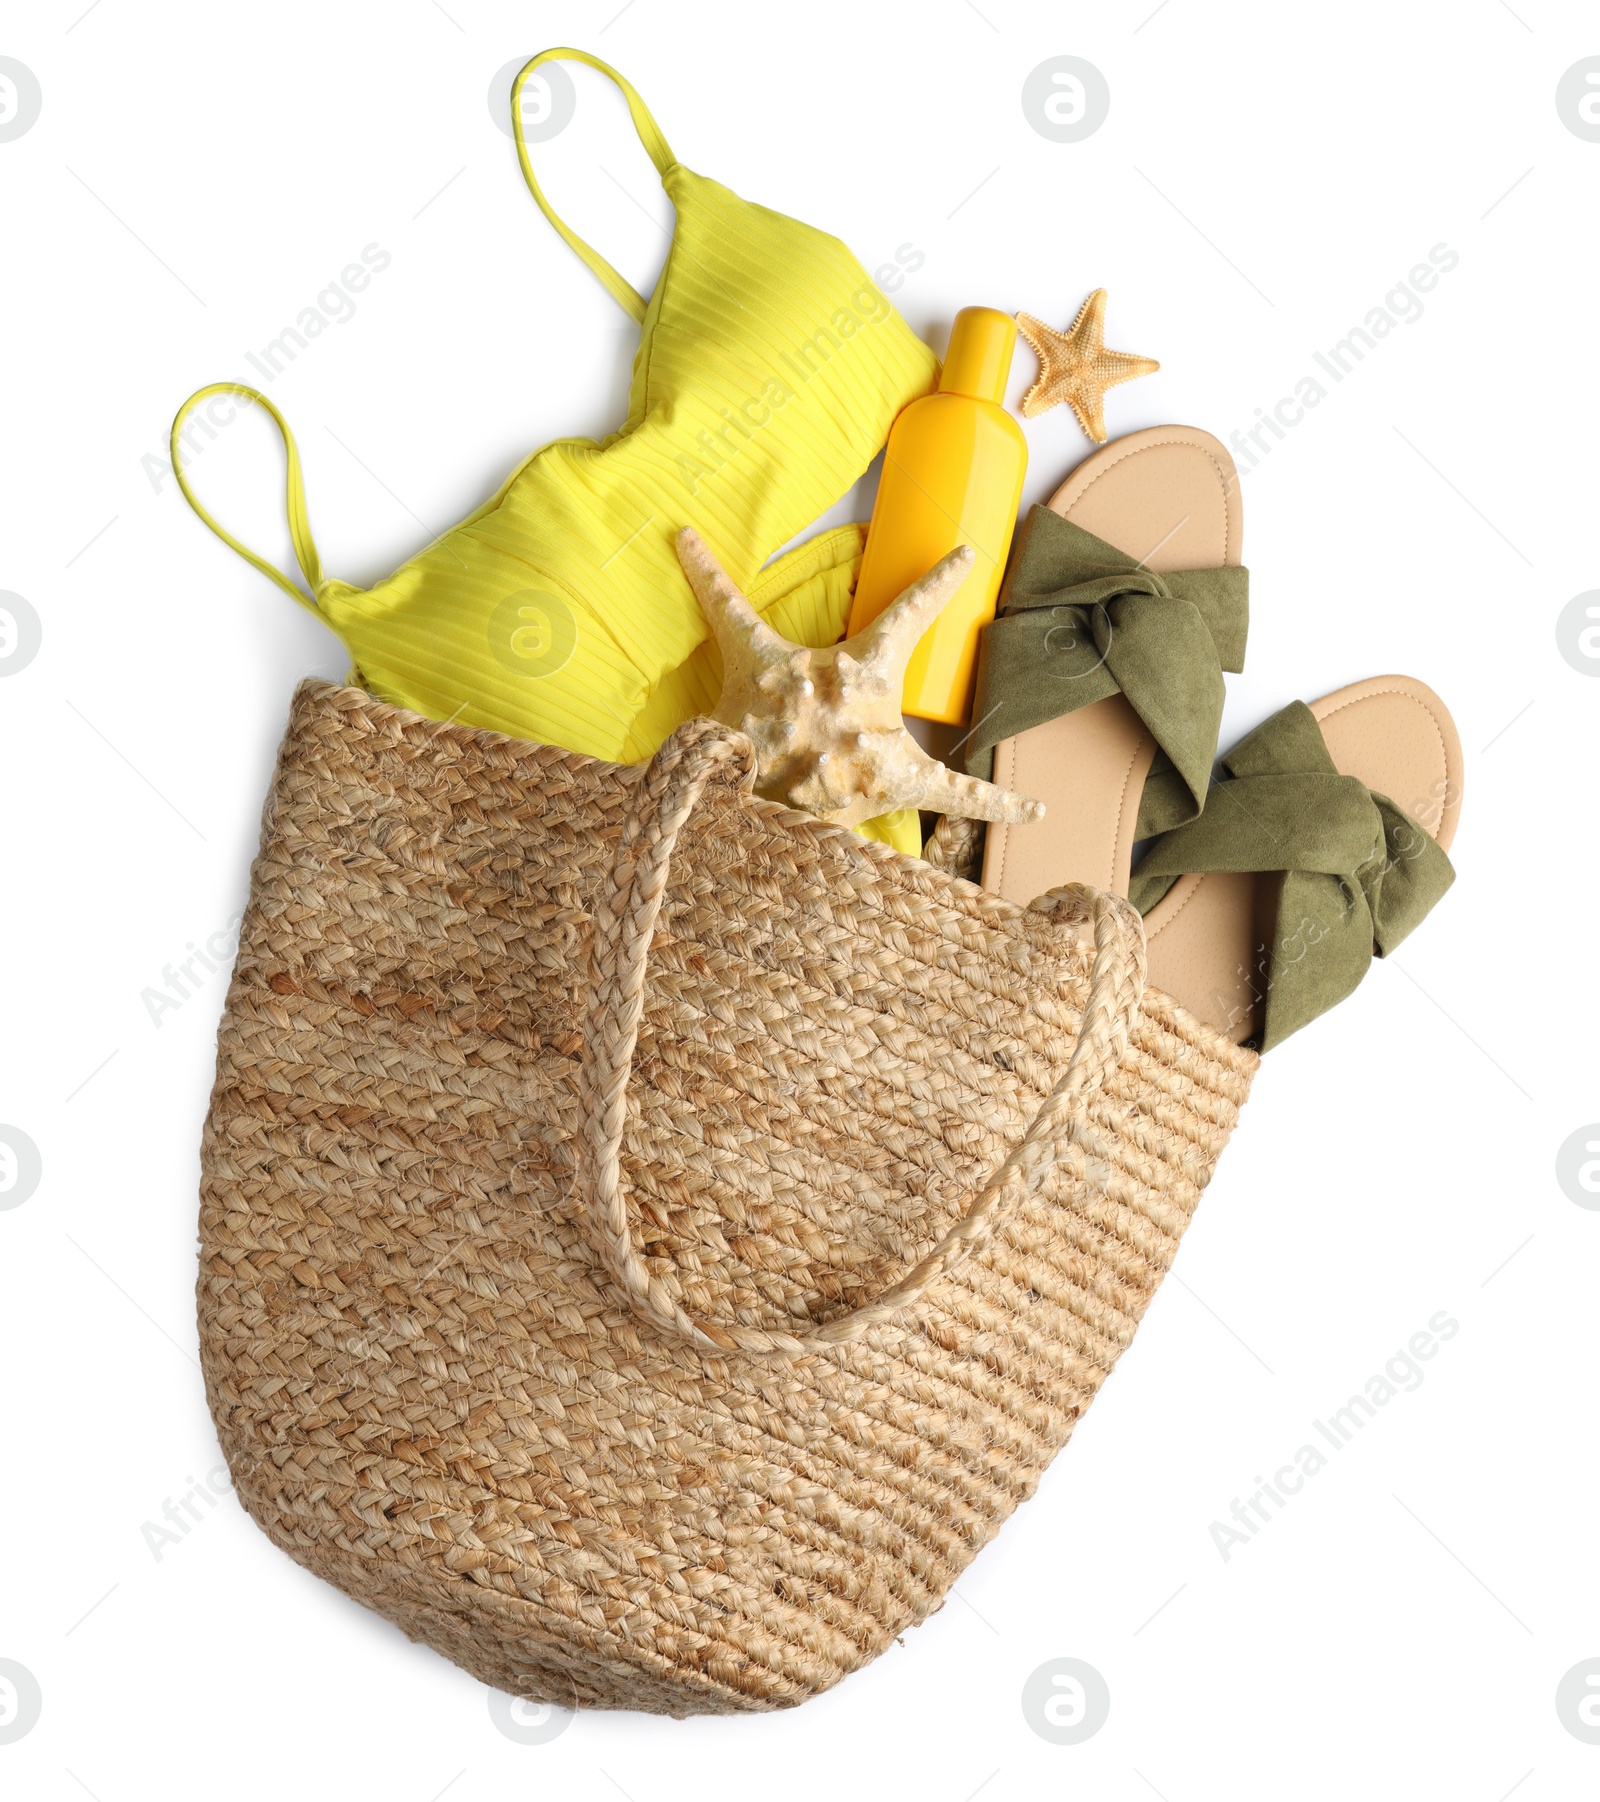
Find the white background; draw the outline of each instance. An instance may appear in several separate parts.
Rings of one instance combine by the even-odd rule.
[[[1600,1223],[1556,1184],[1557,1147],[1600,1113],[1595,1046],[1595,737],[1600,687],[1557,654],[1555,616],[1595,575],[1595,221],[1600,152],[1557,119],[1557,79],[1600,45],[1594,8],[1524,0],[1368,8],[1139,0],[1069,7],[986,0],[820,7],[417,0],[204,4],[11,0],[0,45],[39,76],[42,118],[0,151],[0,584],[38,609],[43,651],[0,689],[5,1000],[0,1115],[41,1147],[39,1190],[0,1217],[0,1349],[5,1365],[0,1654],[35,1673],[44,1715],[0,1760],[6,1797],[668,1798],[1348,1797],[1579,1798],[1600,1788],[1600,1754],[1557,1720],[1557,1680],[1600,1649],[1595,1392]],[[1065,326],[1091,287],[1109,288],[1108,343],[1161,358],[1162,372],[1110,395],[1111,433],[1168,421],[1247,429],[1441,242],[1460,264],[1245,480],[1253,617],[1249,673],[1232,681],[1225,741],[1289,700],[1389,669],[1417,674],[1447,697],[1468,753],[1456,890],[1354,999],[1270,1057],[1170,1281],[1073,1444],[937,1616],[831,1694],[787,1715],[711,1722],[586,1713],[551,1745],[518,1746],[495,1729],[483,1687],[290,1563],[227,1498],[157,1561],[144,1524],[220,1463],[193,1354],[197,1157],[224,978],[152,1024],[140,993],[240,910],[273,754],[296,678],[345,672],[340,645],[197,524],[163,468],[166,424],[192,387],[234,377],[371,242],[393,263],[270,389],[299,432],[313,520],[330,574],[371,581],[480,501],[535,444],[619,422],[636,331],[536,213],[486,96],[503,63],[554,42],[594,49],[635,79],[680,158],[749,197],[840,233],[873,270],[909,243],[926,259],[892,298],[938,349],[960,304],[1027,309]],[[555,201],[645,289],[662,258],[669,209],[609,87],[576,67],[577,117],[535,156]],[[1226,1562],[1208,1530],[1441,1308],[1461,1330],[1330,1466]],[[205,496],[244,537],[285,561],[280,450],[259,416],[230,427],[193,467]],[[1025,1677],[1060,1655],[1093,1663],[1111,1687],[1108,1725],[1075,1748],[1036,1737],[1019,1707]],[[1023,79],[1057,54],[1089,58],[1110,82],[1110,119],[1082,144],[1047,142],[1022,116]],[[1029,501],[1047,495],[1088,447],[1064,407],[1030,425]],[[868,485],[835,514],[866,517]],[[1020,347],[1011,399],[1033,378]]]

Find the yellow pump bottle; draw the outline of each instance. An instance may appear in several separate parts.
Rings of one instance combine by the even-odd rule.
[[[908,667],[901,705],[905,714],[951,724],[966,724],[970,711],[979,630],[993,618],[1028,464],[1026,438],[1003,404],[1016,336],[1015,320],[996,309],[969,306],[956,315],[938,389],[906,406],[892,423],[848,627],[855,634],[946,553],[966,542],[977,552],[972,571],[917,646]]]

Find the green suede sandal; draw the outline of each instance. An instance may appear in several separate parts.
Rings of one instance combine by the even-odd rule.
[[[1084,882],[1126,895],[1135,841],[1176,827],[1199,814],[1210,782],[1223,709],[1223,672],[1242,669],[1248,623],[1248,575],[1241,565],[1242,513],[1236,472],[1224,446],[1196,427],[1161,426],[1128,435],[1085,459],[1045,506],[1034,506],[1023,523],[994,621],[982,633],[967,769],[1045,801],[1045,817],[1025,825],[991,826],[984,837],[983,886],[1021,904],[1063,882]]]
[[[1238,1042],[1254,1039],[1266,1051],[1348,996],[1361,983],[1374,955],[1393,951],[1426,916],[1455,879],[1446,851],[1454,836],[1461,799],[1462,755],[1455,727],[1437,694],[1410,678],[1389,676],[1352,685],[1311,704],[1291,703],[1241,740],[1222,760],[1227,777],[1211,789],[1203,813],[1155,839],[1132,876],[1129,898],[1145,917],[1150,983]]]

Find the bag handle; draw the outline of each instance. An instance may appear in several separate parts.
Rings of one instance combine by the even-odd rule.
[[[1067,1069],[1016,1146],[989,1177],[969,1211],[900,1282],[848,1314],[800,1335],[696,1320],[648,1270],[632,1243],[619,1163],[628,1085],[642,1012],[648,954],[679,832],[713,778],[747,794],[754,783],[755,753],[747,737],[704,717],[684,724],[666,740],[643,774],[625,822],[609,882],[596,903],[591,960],[591,991],[579,1076],[583,1118],[576,1149],[576,1191],[584,1200],[587,1232],[635,1311],[659,1327],[708,1351],[801,1355],[856,1341],[870,1328],[924,1298],[933,1285],[990,1240],[1014,1180],[1025,1198],[1033,1195],[1081,1126],[1089,1101],[1121,1062],[1144,986],[1145,950],[1142,922],[1126,900],[1075,883],[1052,891],[1030,908],[1062,921],[1091,919],[1095,941],[1089,993]]]
[[[585,64],[609,78],[623,94],[642,145],[662,177],[676,164],[676,158],[644,102],[626,78],[605,62],[589,53],[569,48],[551,48],[537,54],[521,70],[513,83],[511,101],[513,134],[523,175],[532,195],[551,225],[637,323],[643,324],[648,303],[607,260],[568,227],[547,200],[532,169],[524,134],[520,92],[529,75],[542,63],[552,60],[574,60]]]
[[[170,433],[170,457],[181,491],[198,517],[225,543],[315,615],[322,616],[316,597],[323,580],[320,558],[311,533],[297,446],[285,418],[272,402],[259,391],[241,383],[218,382],[199,389],[184,402],[175,417]],[[285,501],[291,537],[299,565],[310,591],[309,597],[293,579],[239,541],[214,518],[197,497],[189,481],[181,454],[181,432],[191,412],[203,401],[219,393],[237,396],[263,407],[275,423],[284,442],[286,454]]]

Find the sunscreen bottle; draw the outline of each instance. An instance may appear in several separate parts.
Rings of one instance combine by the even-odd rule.
[[[904,407],[891,427],[849,622],[854,635],[946,554],[965,542],[977,553],[972,570],[916,647],[908,667],[901,705],[907,715],[953,724],[968,722],[980,629],[992,619],[1016,520],[1027,463],[1026,438],[1003,404],[1016,336],[1015,320],[994,308],[968,307],[955,317],[938,389]]]

